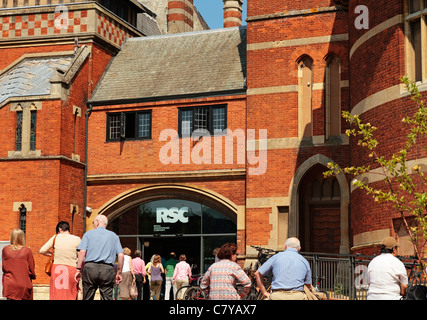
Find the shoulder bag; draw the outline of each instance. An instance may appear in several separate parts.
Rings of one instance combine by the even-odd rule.
[[[55,236],[53,241],[52,252],[51,256],[50,256],[48,261],[47,262],[45,266],[45,271],[47,275],[51,276],[52,267],[54,259],[55,244],[56,236]]]

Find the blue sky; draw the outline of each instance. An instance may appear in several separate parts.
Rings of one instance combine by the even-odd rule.
[[[223,4],[224,6],[223,0],[194,0],[195,5],[204,18],[207,23],[211,29],[217,29],[223,27]],[[243,25],[247,24],[244,20],[246,19],[246,0],[244,0],[243,9]]]

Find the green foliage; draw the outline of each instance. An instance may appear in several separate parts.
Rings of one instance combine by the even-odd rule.
[[[427,177],[418,165],[408,168],[408,156],[420,137],[427,138],[427,110],[416,85],[405,76],[401,80],[405,85],[412,100],[417,106],[416,114],[402,118],[402,123],[408,130],[407,138],[403,147],[388,159],[377,152],[378,142],[375,137],[376,128],[369,123],[363,123],[358,115],[352,115],[344,110],[343,116],[352,126],[345,132],[349,137],[354,136],[358,141],[358,145],[368,150],[368,155],[372,160],[372,164],[364,166],[341,168],[335,163],[328,163],[329,171],[325,172],[325,176],[329,176],[344,173],[353,177],[352,184],[373,197],[376,202],[390,202],[401,215],[412,241],[417,257],[421,258],[417,245],[417,238],[422,237],[424,241],[423,249],[427,241]],[[388,188],[374,188],[362,180],[364,174],[380,173]],[[410,227],[406,219],[410,216],[416,219],[416,227]],[[371,165],[380,168],[380,170],[371,171]]]

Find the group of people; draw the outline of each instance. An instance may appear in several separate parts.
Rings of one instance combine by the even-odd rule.
[[[188,284],[191,277],[191,269],[184,254],[180,255],[178,262],[175,258],[175,254],[171,252],[171,256],[163,268],[160,256],[154,254],[149,263],[145,264],[140,250],[135,250],[135,257],[131,259],[131,251],[128,247],[122,248],[119,238],[115,233],[106,229],[108,222],[107,216],[97,215],[93,222],[94,229],[85,233],[82,239],[70,233],[70,227],[68,222],[62,221],[57,224],[56,233],[38,250],[42,254],[48,256],[55,255],[50,275],[50,300],[77,300],[80,293],[83,300],[93,300],[98,289],[102,300],[111,300],[115,298],[124,300],[133,298],[132,287],[135,285],[138,299],[142,299],[143,286],[148,278],[150,290],[150,299],[160,300],[160,291],[164,276],[166,277],[167,293],[172,286],[175,292],[182,286]],[[31,249],[25,245],[25,233],[19,229],[14,229],[11,234],[10,244],[2,250],[3,292],[3,297],[10,300],[33,300],[33,289],[32,280],[36,279],[34,257]],[[114,288],[119,288],[115,293]]]
[[[164,300],[170,300],[174,299],[179,288],[184,285],[188,285],[192,275],[190,266],[186,261],[186,254],[181,254],[178,261],[174,252],[171,252],[169,259],[163,265],[161,256],[157,254],[153,255],[147,265],[141,258],[141,251],[137,250],[135,253],[136,257],[131,261],[134,266],[137,260],[137,268],[134,267],[134,278],[136,282],[137,293],[137,300],[142,300],[143,286],[147,282],[146,277],[148,278],[149,288],[150,293],[149,300],[160,300],[162,296],[162,290],[163,284],[165,285]],[[123,281],[119,285],[119,294],[121,298],[123,298],[122,293]],[[171,289],[174,295],[171,297]],[[127,283],[128,289],[129,287],[129,283]]]
[[[180,287],[188,285],[192,275],[190,266],[186,261],[186,256],[181,254],[178,261],[174,252],[170,253],[170,257],[163,265],[159,255],[154,255],[146,266],[142,258],[142,251],[137,250],[132,260],[130,248],[122,248],[119,238],[114,232],[107,230],[108,218],[103,215],[97,215],[93,222],[94,229],[85,233],[82,238],[70,234],[70,225],[62,220],[56,227],[56,234],[47,241],[40,249],[40,253],[49,256],[54,248],[54,260],[51,272],[50,300],[76,300],[81,290],[83,300],[93,300],[98,289],[103,300],[114,300],[114,288],[118,285],[118,299],[131,299],[133,283],[137,289],[137,299],[142,299],[142,289],[148,276],[150,287],[150,299],[159,300],[163,279],[165,279],[165,299],[170,300],[171,287],[175,296]],[[285,250],[272,256],[255,273],[256,285],[267,300],[307,300],[305,289],[312,290],[311,268],[308,262],[299,252],[301,248],[300,241],[296,238],[288,238],[285,243]],[[33,296],[32,280],[36,278],[34,258],[31,249],[25,246],[25,235],[22,230],[16,229],[11,232],[10,245],[5,247],[2,252],[3,288],[3,297],[12,300],[31,300]],[[246,273],[237,263],[237,245],[233,243],[225,243],[216,254],[216,262],[211,265],[203,276],[200,287],[209,290],[209,298],[216,300],[239,300],[249,292],[252,282]],[[368,299],[401,299],[408,285],[408,279],[404,265],[396,256],[398,245],[392,236],[382,241],[381,255],[372,260],[368,267],[368,276],[369,282]],[[264,283],[264,276],[272,274],[271,290],[267,290]],[[236,289],[236,284],[241,284],[241,292]]]
[[[257,270],[255,274],[257,284],[263,294],[267,299],[274,300],[308,300],[307,290],[313,291],[310,266],[306,259],[297,252],[301,250],[300,241],[296,238],[288,238],[285,244],[285,251],[277,254],[272,257]],[[403,263],[397,258],[399,245],[393,237],[387,237],[382,240],[381,244],[380,255],[375,257],[369,264],[367,270],[367,275],[369,287],[368,290],[367,300],[401,300],[405,295],[408,285],[408,278],[406,269]],[[271,291],[267,291],[264,285],[264,276],[271,271],[273,275],[271,287]]]

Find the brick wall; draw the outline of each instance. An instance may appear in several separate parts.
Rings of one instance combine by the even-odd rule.
[[[258,128],[267,129],[269,140],[294,141],[292,145],[268,149],[268,167],[265,174],[257,176],[247,176],[246,194],[248,199],[281,199],[286,204],[289,198],[295,173],[306,160],[315,155],[320,154],[332,159],[341,166],[348,165],[348,146],[342,145],[321,144],[316,146],[310,143],[304,143],[298,140],[298,62],[301,57],[308,56],[313,60],[313,80],[310,85],[316,84],[312,94],[312,118],[313,136],[325,136],[325,93],[324,88],[326,69],[326,58],[331,54],[337,55],[341,62],[341,80],[343,84],[349,77],[348,63],[347,30],[347,21],[345,12],[320,12],[319,8],[334,6],[333,1],[248,1],[248,79],[247,118],[248,128]],[[246,245],[271,245],[271,230],[276,227],[271,219],[274,207],[266,206],[246,209]],[[348,88],[344,85],[341,90],[341,106],[345,111],[348,107]],[[346,126],[343,121],[340,132],[344,133]],[[277,18],[263,16],[269,14],[277,14]],[[294,10],[301,10],[297,14]]]

